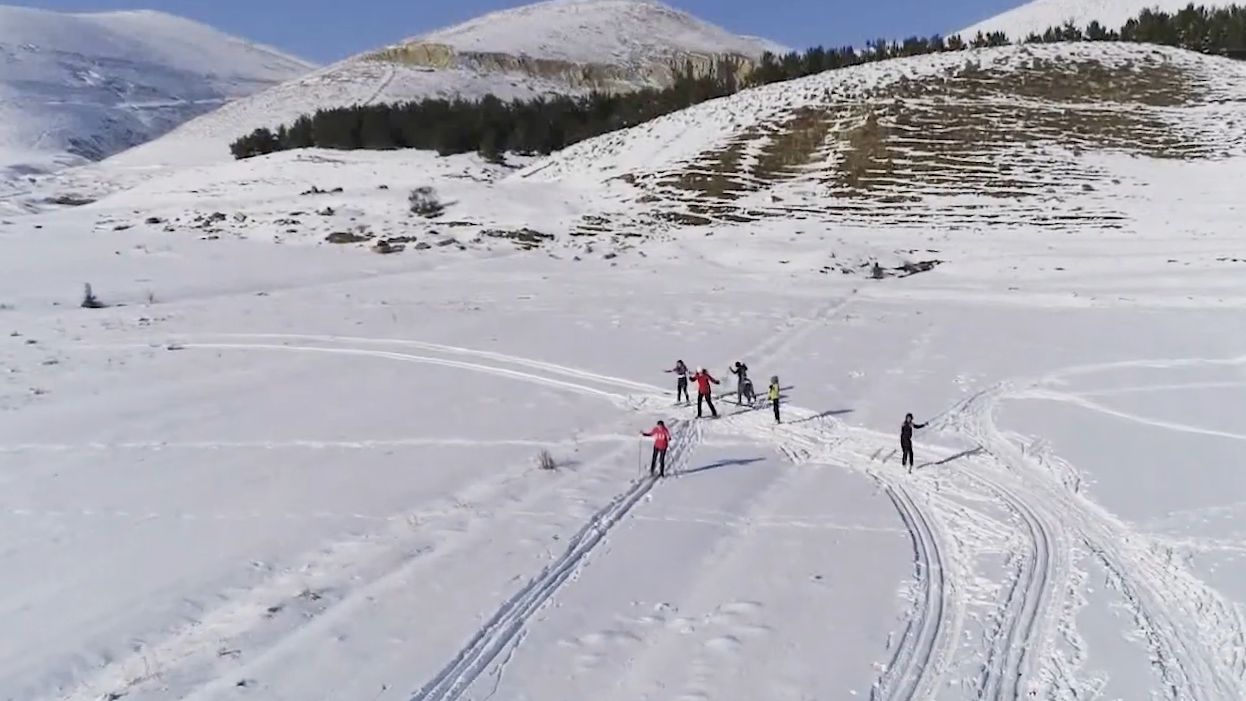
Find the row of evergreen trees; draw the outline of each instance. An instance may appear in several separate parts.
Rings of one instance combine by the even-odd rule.
[[[505,102],[492,96],[477,100],[426,99],[396,104],[379,104],[322,110],[275,129],[261,128],[236,140],[229,148],[238,159],[284,150],[311,147],[342,149],[432,149],[443,155],[476,152],[495,160],[503,153],[548,154],[585,139],[630,127],[711,99],[726,96],[746,88],[790,80],[840,68],[894,58],[1009,44],[1011,40],[997,31],[965,41],[960,37],[912,37],[901,42],[873,41],[860,51],[847,47],[832,49],[818,47],[781,56],[767,53],[742,81],[737,65],[724,61],[704,76],[695,76],[689,67],[668,89],[648,89],[626,94],[595,93],[576,97],[562,96]],[[1212,9],[1192,5],[1174,14],[1146,10],[1117,30],[1107,30],[1096,22],[1082,29],[1069,24],[1025,37],[1024,44],[1082,41],[1117,41],[1160,44],[1206,53],[1229,53],[1246,49],[1246,9],[1236,7]]]

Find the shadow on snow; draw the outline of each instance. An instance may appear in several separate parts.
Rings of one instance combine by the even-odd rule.
[[[741,466],[764,461],[764,458],[757,457],[755,458],[731,459],[723,459],[706,465],[682,472],[681,475],[689,475],[732,466]]]

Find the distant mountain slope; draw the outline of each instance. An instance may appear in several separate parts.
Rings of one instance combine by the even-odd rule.
[[[633,247],[647,240],[697,241],[712,235],[726,258],[745,264],[754,256],[776,257],[795,266],[815,261],[824,272],[860,272],[862,260],[845,261],[815,242],[834,236],[855,246],[885,237],[919,260],[942,257],[945,243],[957,237],[961,251],[1021,238],[1041,248],[1051,242],[1115,240],[1135,247],[1137,231],[1203,237],[1211,224],[1235,232],[1241,209],[1240,178],[1246,166],[1246,63],[1169,47],[1117,42],[1019,45],[939,53],[866,64],[748,90],[569,147],[546,158],[487,165],[474,154],[440,159],[430,152],[298,150],[174,171],[83,207],[98,213],[100,230],[150,224],[176,234],[300,241],[365,241],[394,236],[418,250],[445,246],[566,245],[592,256]],[[421,186],[435,187],[446,209],[432,220],[413,215],[406,194]],[[1216,256],[1238,260],[1222,239]]]
[[[577,63],[604,63],[626,66],[652,62],[656,57],[673,53],[734,54],[757,57],[762,51],[785,52],[786,48],[768,40],[732,34],[724,29],[661,3],[632,0],[554,0],[547,2],[490,13],[456,26],[431,32],[403,43],[446,44],[461,52],[495,52]]]
[[[959,32],[964,38],[971,38],[979,32],[988,33],[998,31],[1004,32],[1010,39],[1019,40],[1031,33],[1040,33],[1051,27],[1055,27],[1070,22],[1082,29],[1093,21],[1097,21],[1107,29],[1118,29],[1145,9],[1176,13],[1189,5],[1192,0],[1035,0],[967,27]],[[1246,0],[1199,0],[1193,4],[1213,8],[1246,5]]]
[[[230,99],[246,96],[314,69],[314,65],[271,48],[254,44],[186,19],[154,11],[72,14],[0,5],[0,178],[102,158],[160,135],[191,118],[210,111]]]
[[[661,3],[635,0],[554,0],[482,16],[463,24],[431,32],[371,53],[356,56],[228,106],[188,123],[160,140],[121,155],[111,163],[118,166],[191,165],[229,160],[228,143],[259,126],[273,127],[319,109],[379,101],[390,102],[433,97],[480,97],[490,94],[506,99],[528,99],[544,95],[582,93],[592,89],[627,90],[670,83],[674,70],[690,62],[696,70],[708,70],[717,58],[732,57],[746,64],[767,51],[787,51],[783,46],[765,40],[740,36]]]
[[[908,226],[936,230],[1035,227],[1099,230],[1131,226],[1136,220],[1129,198],[1111,196],[1138,173],[1174,162],[1204,163],[1246,157],[1246,63],[1173,48],[1117,42],[1020,45],[934,54],[858,66],[746,91],[566,148],[513,177],[534,182],[597,183],[614,193],[596,197],[600,209],[583,221],[581,233],[652,232],[796,218],[838,225]]]

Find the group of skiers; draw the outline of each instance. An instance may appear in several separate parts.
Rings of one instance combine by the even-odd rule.
[[[713,403],[712,385],[722,384],[703,367],[698,367],[695,372],[691,372],[683,360],[678,360],[674,368],[664,371],[677,375],[676,402],[691,403],[688,389],[690,379],[696,383],[698,392],[697,405],[697,418],[703,418],[703,407],[707,407],[713,418],[718,418],[718,413]],[[752,381],[748,376],[748,366],[738,360],[729,370],[737,376],[736,393],[736,403],[741,406],[756,406],[756,397]],[[781,422],[780,409],[780,390],[778,376],[771,376],[768,398],[772,406],[776,423]]]
[[[697,418],[703,418],[702,405],[707,406],[713,418],[718,418],[718,413],[713,403],[712,386],[722,384],[703,367],[699,367],[692,374],[683,360],[678,360],[674,368],[664,371],[676,374],[676,403],[691,404],[688,390],[690,378],[697,386]],[[653,428],[640,434],[654,439],[649,474],[666,477],[666,455],[671,439],[671,434],[663,421],[659,420]],[[729,370],[737,377],[736,401],[739,406],[756,406],[756,397],[752,383],[748,376],[748,366],[738,360]],[[901,465],[913,469],[914,455],[912,443],[913,430],[925,427],[926,423],[914,423],[913,414],[907,413],[901,427],[900,440],[902,454]],[[767,397],[772,407],[775,423],[781,423],[779,378],[772,375]]]

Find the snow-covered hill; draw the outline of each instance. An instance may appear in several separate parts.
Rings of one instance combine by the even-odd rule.
[[[443,158],[423,152],[302,151],[181,169],[115,193],[116,181],[56,192],[58,196],[100,200],[81,208],[99,230],[143,228],[213,240],[236,237],[322,245],[329,241],[372,247],[385,240],[418,257],[433,249],[494,252],[539,248],[563,257],[616,256],[654,245],[654,240],[687,241],[710,236],[731,246],[701,252],[741,269],[781,262],[806,270],[867,275],[876,261],[890,274],[937,260],[963,262],[992,249],[995,236],[1029,238],[1040,252],[1046,237],[1057,233],[1103,240],[1109,236],[1200,234],[1207,220],[1234,221],[1239,215],[1238,173],[1246,163],[1246,64],[1175,49],[1117,42],[1010,46],[868,64],[737,94],[571,147],[549,157],[500,167],[465,156]],[[431,187],[445,208],[433,219],[412,213],[406,195],[421,186]],[[1209,235],[1209,253],[1233,245]],[[827,232],[862,231],[849,238]]]
[[[314,65],[272,49],[229,36],[207,26],[164,13],[149,11],[72,14],[0,5],[0,180],[46,169],[100,159],[153,138],[194,117],[209,112],[229,100],[247,96],[312,70]]]
[[[443,44],[463,53],[499,53],[572,63],[641,66],[688,54],[758,56],[765,51],[780,53],[788,51],[786,47],[765,39],[738,35],[665,4],[648,0],[551,0],[544,2],[490,13],[464,23],[408,39],[404,44]]]
[[[1242,65],[1167,48],[1083,44],[999,48],[862,66],[722,99],[534,162],[508,166],[428,153],[308,150],[169,170],[128,189],[79,182],[98,202],[0,220],[0,695],[25,701],[594,699],[962,701],[1040,699],[1238,701],[1246,697],[1246,511],[1241,456],[1246,330]],[[672,400],[677,358],[724,377],[713,416]],[[767,403],[737,403],[727,365],[744,360],[759,391],[780,380],[780,423]],[[648,430],[660,419],[673,431],[666,478],[651,479]],[[914,469],[901,465],[900,423],[908,411],[917,417]]]
[[[1080,28],[1084,28],[1095,20],[1108,29],[1117,30],[1145,9],[1174,13],[1179,11],[1191,4],[1191,0],[1034,0],[976,23],[959,31],[962,37],[971,38],[979,32],[988,33],[998,31],[1002,32],[1014,41],[1022,39],[1032,33],[1041,33],[1049,28],[1063,26],[1067,21]],[[1199,0],[1193,4],[1210,8],[1229,7],[1242,4],[1240,0]]]
[[[782,46],[760,39],[736,36],[714,25],[660,3],[643,0],[554,0],[489,14],[466,23],[425,34],[384,49],[352,57],[189,122],[163,138],[118,156],[112,165],[126,167],[202,164],[229,160],[228,144],[257,127],[274,127],[323,108],[434,97],[495,95],[504,99],[530,99],[541,95],[582,93],[592,89],[626,90],[666,83],[687,60],[707,66],[713,58],[731,56],[751,61],[767,50],[784,51]]]
[[[638,127],[575,145],[515,176],[526,180],[607,183],[620,195],[585,227],[652,231],[796,217],[840,224],[864,222],[921,228],[1007,228],[1043,224],[1058,228],[1095,229],[1131,225],[1133,204],[1119,192],[1138,183],[1132,163],[1180,160],[1201,164],[1246,154],[1246,64],[1175,49],[1117,42],[1013,46],[933,55],[865,65],[748,91],[673,114]]]
[[[812,180],[785,215],[650,236],[639,223],[667,201],[640,200],[618,176],[674,167],[752,127],[777,129],[789,107],[836,101],[835,83],[881,86],[880,73],[927,75],[927,59],[866,68],[734,98],[565,154],[524,178],[471,156],[310,150],[182,170],[82,207],[14,218],[0,227],[0,697],[27,701],[592,699],[596,701],[805,699],[1130,699],[1238,701],[1246,697],[1246,513],[1242,464],[1246,278],[1242,157],[1174,158],[1123,147],[1033,159],[994,186],[983,176],[998,167],[949,151],[983,222],[974,229],[944,227],[938,217],[907,227],[813,209],[835,191]],[[1035,197],[1056,212],[1079,200],[1124,213],[1116,225],[1062,229],[1038,217],[995,226]],[[673,400],[676,358],[724,377],[713,419]],[[1069,163],[1102,169],[1091,191],[1014,192],[1006,183],[1033,171],[1059,179]],[[781,424],[766,405],[737,404],[726,367],[742,359],[763,394],[770,376],[781,379]],[[649,479],[649,430],[660,419],[674,431],[666,479]],[[410,213],[408,191],[431,185],[446,208],[441,218]],[[762,154],[748,147],[732,167],[688,173],[689,181],[752,171]],[[915,413],[915,470],[900,465],[899,422]],[[976,110],[995,97],[971,101],[934,93],[928,104]],[[603,213],[617,235],[583,232],[584,214]],[[981,52],[983,66],[1019,65],[1025,53]],[[939,126],[924,150],[969,137]],[[1019,92],[1007,102],[1020,110],[1050,104]],[[1149,48],[1115,47],[1113,55],[1145,62]],[[1178,68],[1221,68],[1164,53]],[[1052,139],[1105,133],[1072,125]],[[1075,91],[1062,109],[1074,117],[1085,108]],[[82,309],[83,283],[90,283],[99,304]],[[1189,119],[1198,106],[1167,108]]]

